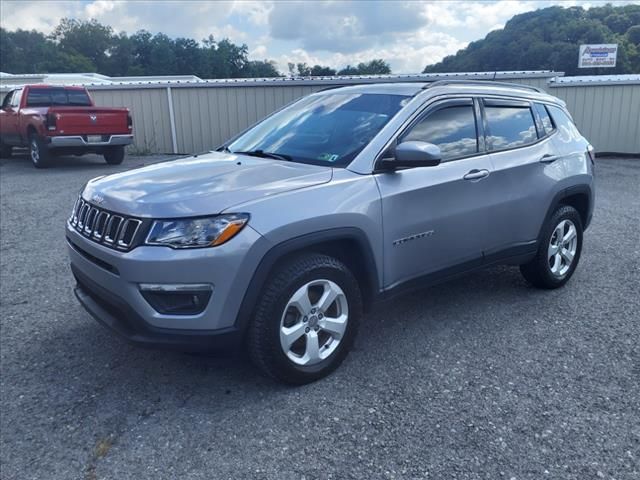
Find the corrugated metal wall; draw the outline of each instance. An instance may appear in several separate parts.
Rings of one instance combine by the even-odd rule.
[[[176,145],[173,149],[168,101],[167,88],[134,87],[124,90],[122,86],[88,87],[97,104],[105,106],[125,106],[131,109],[134,117],[135,135],[135,151],[158,153],[198,153],[214,148],[275,110],[299,98],[327,87],[340,85],[340,81],[327,79],[323,81],[303,81],[292,84],[265,82],[265,86],[245,85],[196,85],[171,85],[175,126]],[[546,82],[552,75],[509,78],[502,80],[543,88],[547,86]]]
[[[569,110],[574,118],[576,125],[582,134],[594,145],[596,152],[640,153],[640,84],[634,84],[578,85],[574,84],[554,85],[547,89],[549,93],[565,101]]]
[[[134,153],[196,153],[211,149],[287,103],[318,90],[346,83],[360,83],[359,79],[326,79],[304,80],[225,81],[201,83],[142,83],[138,85],[87,85],[98,106],[126,106],[133,112],[135,138]],[[628,84],[603,84],[547,83],[556,73],[551,72],[515,76],[511,74],[497,80],[524,84],[541,88],[565,101],[581,132],[592,142],[597,152],[640,153],[640,81]],[[168,98],[172,99],[174,132]],[[366,77],[362,82],[385,81]],[[400,76],[391,81],[404,81]]]
[[[275,87],[239,87],[217,88],[172,88],[176,126],[177,148],[179,152],[198,152],[213,148],[287,103],[318,90],[324,87],[318,86],[279,86]]]
[[[167,90],[163,88],[155,88],[133,89],[90,90],[96,104],[100,106],[119,107],[125,106],[131,110],[135,124],[135,145],[134,150],[138,153],[164,153],[173,151],[172,146]]]

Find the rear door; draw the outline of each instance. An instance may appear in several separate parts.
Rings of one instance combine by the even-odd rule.
[[[389,288],[412,278],[460,266],[470,267],[481,263],[482,249],[486,242],[486,229],[490,194],[486,180],[491,174],[491,162],[478,135],[482,125],[476,121],[480,111],[471,98],[456,98],[436,102],[428,106],[424,113],[398,137],[398,143],[411,140],[419,140],[439,145],[443,160],[439,166],[408,169],[375,174],[382,200],[384,247],[384,287]]]
[[[545,171],[546,164],[554,159],[554,147],[551,136],[554,130],[546,116],[543,121],[549,123],[546,131],[541,117],[534,103],[522,100],[499,98],[483,98],[483,105],[487,147],[491,155],[493,174],[487,183],[490,187],[492,207],[492,213],[489,218],[488,241],[484,251],[488,261],[498,255],[526,253],[534,248],[539,231],[555,182]]]

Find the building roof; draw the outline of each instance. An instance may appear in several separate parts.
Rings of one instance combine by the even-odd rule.
[[[347,76],[289,77],[257,78],[211,79],[204,80],[192,75],[110,77],[93,73],[15,74],[3,73],[0,77],[0,84],[3,89],[14,88],[21,85],[32,83],[39,83],[77,85],[96,88],[105,88],[139,86],[155,87],[162,86],[196,85],[214,87],[242,86],[309,85],[349,85],[377,83],[429,82],[445,79],[455,79],[514,80],[528,78],[552,78],[563,74],[562,72],[544,71],[502,71],[498,72],[471,72],[449,73],[369,75]]]
[[[601,85],[624,84],[640,84],[640,74],[620,74],[618,75],[590,75],[566,77],[557,77],[549,80],[550,87],[589,85]]]

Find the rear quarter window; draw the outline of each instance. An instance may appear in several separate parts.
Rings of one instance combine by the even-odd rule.
[[[579,140],[582,138],[577,128],[569,116],[559,107],[552,105],[548,105],[547,107],[555,125],[558,130],[558,134],[561,140],[567,143],[572,141]]]
[[[543,136],[546,136],[552,133],[554,129],[554,125],[545,105],[537,103],[535,103],[534,106],[539,117],[541,122],[542,132]]]

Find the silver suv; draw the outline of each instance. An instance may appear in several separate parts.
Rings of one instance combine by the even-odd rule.
[[[594,160],[590,144],[579,134],[563,102],[534,88],[497,83],[441,81],[429,84],[412,83],[374,84],[332,89],[315,93],[284,107],[212,152],[91,180],[81,192],[65,229],[78,300],[97,320],[137,344],[195,350],[244,346],[259,369],[280,381],[297,384],[313,381],[330,373],[344,360],[354,341],[362,315],[373,302],[409,288],[445,280],[457,274],[498,263],[518,265],[525,279],[538,288],[557,288],[569,281],[579,261],[584,231],[590,223],[594,201]]]

